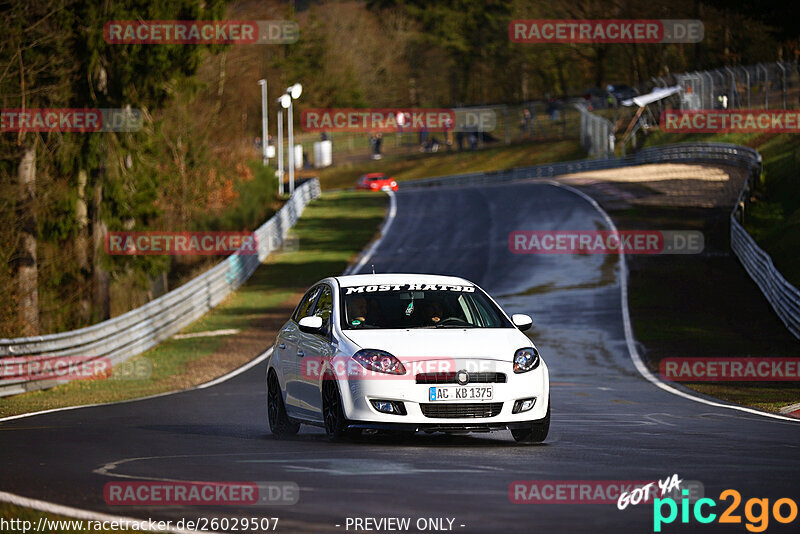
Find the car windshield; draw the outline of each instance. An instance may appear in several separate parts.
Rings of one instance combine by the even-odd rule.
[[[376,285],[349,287],[342,288],[342,328],[346,330],[363,329],[451,328],[509,328],[513,326],[495,304],[481,291],[474,286],[410,284]]]

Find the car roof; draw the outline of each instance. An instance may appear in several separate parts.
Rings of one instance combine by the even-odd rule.
[[[364,175],[364,177],[369,178],[381,178],[387,176],[383,173],[377,172],[379,173],[368,173]]]
[[[367,274],[351,275],[335,277],[341,287],[347,287],[367,285],[377,285],[417,284],[421,283],[432,284],[471,286],[476,285],[465,279],[458,277],[428,274],[392,273],[381,273],[379,274]]]

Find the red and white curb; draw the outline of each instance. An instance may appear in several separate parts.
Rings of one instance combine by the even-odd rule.
[[[800,419],[800,403],[796,403],[791,405],[783,407],[779,411],[781,414],[786,415]]]

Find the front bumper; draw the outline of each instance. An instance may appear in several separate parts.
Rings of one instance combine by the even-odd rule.
[[[473,359],[457,361],[459,369],[474,369],[505,374],[506,382],[484,383],[468,383],[467,387],[491,386],[493,390],[492,400],[474,400],[430,401],[429,394],[431,386],[455,386],[459,384],[431,384],[417,383],[413,370],[402,376],[341,378],[339,382],[345,416],[354,428],[443,431],[467,431],[474,432],[499,430],[529,426],[531,422],[541,420],[546,416],[549,399],[549,372],[543,359],[537,368],[526,373],[514,374],[511,362]],[[380,413],[372,404],[372,400],[402,402],[406,415]],[[533,409],[519,413],[512,413],[516,401],[532,397],[536,399]],[[466,412],[493,413],[490,417],[480,417],[473,413],[468,417],[457,417],[457,413],[464,413],[455,406],[460,405]],[[439,412],[433,416],[431,408]],[[428,414],[423,413],[425,407]]]
[[[426,423],[381,423],[358,421],[351,421],[347,428],[356,429],[362,429],[417,432],[417,431],[434,432],[489,432],[505,430],[510,430],[530,428],[531,421],[499,423],[450,423],[446,424]]]

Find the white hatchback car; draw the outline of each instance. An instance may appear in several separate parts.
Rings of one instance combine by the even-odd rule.
[[[550,428],[549,372],[537,349],[523,332],[533,325],[530,316],[519,314],[509,318],[491,297],[478,286],[462,278],[416,274],[375,274],[328,277],[310,288],[279,333],[267,367],[267,410],[271,432],[278,437],[296,434],[301,423],[324,427],[329,440],[338,440],[365,429],[463,433],[510,429],[517,442],[543,442]]]

